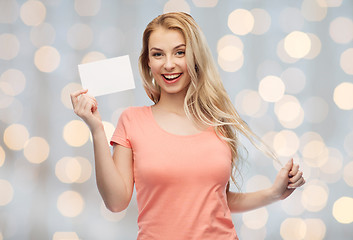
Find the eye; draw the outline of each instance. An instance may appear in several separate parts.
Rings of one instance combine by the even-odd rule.
[[[176,55],[181,56],[185,55],[185,51],[180,50],[178,51],[177,51]]]
[[[162,56],[162,53],[156,52],[151,54],[153,55],[151,56],[158,57]]]

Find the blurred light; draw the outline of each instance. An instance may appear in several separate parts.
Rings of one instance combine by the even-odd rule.
[[[307,229],[306,225],[303,219],[299,218],[286,218],[282,223],[280,227],[280,234],[283,239],[284,240],[304,239],[306,233]]]
[[[277,46],[277,52],[276,50],[277,55],[281,60],[282,62],[289,63],[294,63],[298,61],[299,60],[298,58],[294,58],[288,55],[288,54],[284,47],[284,39],[280,40]]]
[[[353,187],[353,161],[351,161],[347,163],[344,168],[343,174],[343,178],[347,185],[351,187]]]
[[[4,142],[7,147],[12,150],[22,150],[24,147],[29,137],[29,135],[28,131],[26,127],[20,124],[12,124],[5,129],[4,134]]]
[[[258,8],[255,8],[250,11],[254,18],[254,24],[253,28],[251,32],[253,34],[260,35],[265,33],[270,29],[271,23],[271,17],[269,13],[266,10]]]
[[[301,151],[303,151],[304,146],[310,142],[313,141],[319,141],[323,142],[323,139],[318,133],[314,132],[307,132],[300,137],[301,145]]]
[[[90,26],[85,24],[78,23],[70,27],[67,34],[67,39],[68,43],[73,49],[80,50],[88,48],[91,44],[93,40],[93,32]]]
[[[333,99],[335,103],[340,109],[345,110],[352,110],[353,108],[353,83],[348,82],[344,82],[340,84],[334,89]]]
[[[353,38],[353,22],[351,19],[344,17],[337,17],[330,23],[329,32],[329,33],[331,37],[336,43],[343,44],[349,43]]]
[[[228,61],[223,59],[221,55],[218,55],[218,63],[219,65],[224,71],[229,72],[235,72],[239,70],[243,65],[244,61],[244,57],[242,52],[241,55],[238,59],[237,59],[233,61]]]
[[[19,7],[16,1],[17,0],[4,0],[0,1],[0,23],[11,23],[15,22],[18,16],[18,9]]]
[[[4,206],[10,203],[13,199],[13,195],[14,193],[12,185],[6,180],[0,179],[0,193],[1,191],[0,198],[0,206]]]
[[[250,11],[243,9],[237,9],[235,10],[229,14],[228,19],[228,26],[233,33],[237,35],[245,35],[252,31],[255,21],[254,17]]]
[[[43,162],[48,158],[50,150],[49,145],[45,139],[40,137],[32,137],[25,143],[24,150],[24,155],[29,162],[33,163],[38,164]]]
[[[329,107],[325,100],[319,97],[311,97],[304,102],[305,119],[309,122],[314,123],[318,123],[323,122],[326,118],[328,114],[329,110]]]
[[[12,97],[8,97],[7,101],[8,100],[12,100],[8,103],[10,104],[4,108],[2,101],[1,87],[0,89],[0,120],[5,123],[10,124],[11,124],[14,122],[18,122],[21,120],[23,113],[23,103],[18,100]]]
[[[288,7],[281,11],[278,22],[284,32],[288,33],[293,31],[302,29],[302,28],[304,24],[304,19],[299,9],[297,8]]]
[[[281,79],[279,77],[270,75],[271,76],[267,76],[260,81],[259,86],[259,93],[263,100],[267,101],[268,102],[276,102],[280,100],[282,98],[285,91],[285,86]]]
[[[266,113],[267,109],[267,103],[263,101],[257,91],[249,90],[246,89],[237,94],[235,101],[235,104],[238,112],[245,114],[249,116],[258,117],[262,116]]]
[[[220,52],[223,48],[231,46],[235,47],[241,51],[243,51],[244,45],[241,39],[238,37],[234,35],[226,35],[224,36],[218,40],[217,45],[217,52]]]
[[[312,218],[308,219],[305,219],[306,229],[306,233],[304,238],[302,239],[307,240],[321,240],[325,239],[326,230],[326,226],[324,222],[320,219],[316,218]]]
[[[218,59],[218,63],[223,70],[229,72],[235,72],[241,68],[243,64],[244,60],[243,52],[243,43],[239,37],[232,35],[225,35],[218,41],[217,45]]]
[[[349,224],[353,222],[353,198],[344,196],[335,201],[335,204],[334,202],[332,213],[335,219],[339,222],[343,224]]]
[[[306,59],[313,59],[317,57],[321,51],[321,45],[322,45],[319,37],[314,34],[310,33],[307,33],[307,35],[310,39],[311,45],[310,50],[308,54],[303,57]]]
[[[266,238],[266,227],[264,227],[260,229],[252,229],[248,228],[245,224],[242,224],[241,228],[238,234],[240,233],[240,237],[239,235],[237,236],[241,239],[248,239],[265,240]]]
[[[80,165],[81,173],[79,177],[75,182],[78,183],[83,183],[90,179],[90,178],[92,174],[92,166],[90,162],[86,158],[82,157],[75,157],[75,158],[78,162]]]
[[[7,92],[9,87],[10,88],[7,83],[3,83],[1,84],[0,85],[0,111],[3,111],[9,109],[9,106],[14,102],[15,98],[6,94],[4,94],[3,89],[4,88],[6,88],[5,92],[6,90]],[[0,118],[2,118],[5,116],[1,115],[0,114]]]
[[[43,3],[39,1],[33,0],[29,0],[24,3],[21,7],[20,12],[20,16],[22,20],[26,25],[33,26],[37,26],[43,22],[46,16],[46,9]]]
[[[258,209],[243,213],[242,218],[243,221],[246,226],[251,229],[259,229],[263,228],[266,224],[268,220],[268,212],[266,208],[264,207],[260,208],[258,208]]]
[[[329,154],[328,161],[320,167],[320,169],[323,173],[330,174],[334,174],[338,172],[342,169],[343,161],[343,157],[341,153],[338,149],[334,148],[328,148],[329,152]]]
[[[103,53],[95,51],[91,52],[90,52],[86,54],[83,58],[81,62],[81,64],[83,64],[87,63],[101,60],[106,59],[106,57]]]
[[[57,177],[61,182],[66,183],[73,183],[77,181],[80,177],[82,172],[82,169],[80,164],[77,160],[77,159],[70,157],[64,157],[58,161],[55,167],[55,173]]]
[[[1,146],[0,147],[0,167],[2,167],[5,161],[6,156],[5,152]]]
[[[326,7],[324,6],[331,7],[337,7],[341,6],[343,0],[317,0],[320,6]]]
[[[304,191],[303,189],[301,201],[305,209],[311,212],[318,212],[322,210],[327,205],[328,195],[329,195],[327,186],[323,184],[323,183],[316,180],[314,180],[304,185]]]
[[[56,33],[55,30],[51,24],[47,23],[43,23],[33,28],[32,27],[30,34],[30,38],[33,45],[39,48],[46,45],[50,45],[54,42]]]
[[[65,126],[63,130],[63,137],[67,144],[74,147],[79,147],[83,145],[88,141],[90,134],[89,128],[87,126],[83,121],[77,120],[73,120],[68,123]]]
[[[238,48],[234,46],[229,45],[222,48],[219,52],[219,57],[224,59],[226,61],[235,61],[242,57],[242,51]]]
[[[297,216],[301,215],[304,211],[305,210],[304,207],[301,202],[302,194],[302,190],[300,189],[296,189],[290,196],[283,201],[281,201],[281,205],[283,210],[289,215],[293,216]]]
[[[65,107],[69,109],[73,109],[71,100],[70,95],[72,93],[82,89],[82,88],[81,84],[75,83],[69,83],[62,89],[61,94],[61,101]]]
[[[99,12],[101,5],[101,0],[75,0],[74,7],[79,16],[94,16]]]
[[[79,215],[83,211],[84,205],[84,201],[82,197],[78,192],[74,191],[67,191],[65,192],[64,192],[58,197],[57,206],[58,209],[61,214],[66,217],[75,217]]]
[[[0,240],[3,240],[3,235],[0,231]]]
[[[327,5],[322,4],[325,2],[321,1],[321,7],[318,0],[303,0],[301,7],[301,12],[305,19],[309,21],[320,21],[324,19],[326,17],[327,13]]]
[[[260,79],[264,78],[267,76],[271,75],[278,76],[282,73],[282,69],[279,63],[275,61],[270,60],[266,60],[264,61],[258,65],[257,72],[257,78]]]
[[[271,148],[273,149],[274,147],[273,148],[274,139],[277,133],[278,132],[272,131],[267,132],[265,135],[264,134],[261,138],[262,141]]]
[[[60,54],[56,48],[49,46],[44,46],[40,48],[35,52],[34,61],[35,65],[40,71],[50,73],[48,72],[52,72],[57,69],[60,64]]]
[[[345,137],[344,142],[344,148],[348,155],[352,157],[353,157],[353,131],[351,132]]]
[[[302,124],[304,119],[304,112],[300,104],[300,103],[296,97],[289,95],[284,95],[279,101],[275,103],[275,108],[274,110],[277,117],[282,126],[292,129],[296,128]]]
[[[264,189],[270,188],[272,186],[272,182],[271,181],[268,177],[261,175],[256,175],[247,180],[246,185],[246,191],[249,192],[253,192],[258,191]]]
[[[286,36],[284,40],[284,48],[288,55],[293,58],[302,58],[308,54],[311,48],[311,40],[306,33],[298,31],[293,31]]]
[[[55,168],[55,174],[60,181],[64,183],[83,183],[88,180],[91,176],[92,172],[92,168],[91,164],[86,158],[80,157],[64,157],[57,162]]]
[[[292,156],[298,151],[299,147],[299,139],[295,133],[295,132],[288,130],[283,130],[278,133],[275,135],[273,146],[274,144],[274,149],[278,155],[286,157],[288,157]]]
[[[192,1],[196,7],[215,7],[217,5],[218,1],[219,0],[192,0]]]
[[[302,151],[303,159],[305,163],[312,167],[320,167],[324,165],[328,160],[328,155],[329,153],[327,147],[326,147],[324,142],[315,140],[309,142],[304,146]]]
[[[174,12],[183,12],[190,13],[190,7],[188,3],[184,0],[170,0],[164,4],[163,13]]]
[[[282,73],[280,78],[281,78],[285,85],[286,92],[290,94],[295,94],[299,93],[304,89],[306,82],[306,77],[304,73],[301,69],[293,67],[289,67],[291,68],[288,68]]]
[[[126,215],[127,209],[124,210],[120,212],[112,212],[106,208],[106,207],[103,201],[100,208],[100,212],[103,217],[107,220],[113,222],[117,222],[123,219]]]
[[[305,132],[300,138],[300,149],[299,149],[301,153],[303,153],[305,146],[306,148],[308,143],[309,144],[311,142],[323,142],[323,138],[317,133],[315,132]]]
[[[20,47],[20,44],[16,36],[12,34],[5,33],[0,35],[0,59],[6,60],[10,60],[14,58],[18,55]]]
[[[351,64],[353,61],[353,48],[350,48],[346,50],[341,54],[340,61],[340,65],[342,69],[346,74],[353,75],[353,64]]]
[[[80,240],[76,232],[55,232],[53,236],[53,239],[51,240]]]
[[[23,92],[24,89],[26,84],[26,79],[24,75],[20,70],[16,69],[9,69],[0,75],[0,87],[4,93],[10,96],[15,96]],[[2,84],[6,84],[6,87],[2,88]]]
[[[290,99],[286,97],[285,99],[281,99],[275,106],[275,112],[279,120],[286,122],[289,122],[294,120],[299,116],[301,108],[299,101],[295,100]]]

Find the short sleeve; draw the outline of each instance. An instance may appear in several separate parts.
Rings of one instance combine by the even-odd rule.
[[[112,136],[110,143],[111,145],[118,144],[128,148],[131,148],[131,145],[129,137],[129,129],[130,123],[129,118],[130,120],[129,113],[129,109],[125,109],[121,114],[116,128]]]

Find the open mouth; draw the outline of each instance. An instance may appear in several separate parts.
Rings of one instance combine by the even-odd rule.
[[[163,76],[165,80],[169,81],[173,81],[179,78],[182,74],[181,73],[179,74],[167,74],[169,75],[162,74],[162,76]]]

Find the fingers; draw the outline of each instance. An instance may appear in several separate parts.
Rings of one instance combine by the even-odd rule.
[[[72,104],[74,108],[75,108],[75,107],[77,104],[78,100],[78,96],[80,96],[80,95],[88,92],[88,89],[81,89],[77,91],[70,94]]]
[[[298,173],[299,167],[299,165],[297,164],[293,164],[291,169],[289,173],[289,177],[293,177],[294,176]]]
[[[89,114],[96,111],[97,109],[97,104],[96,100],[91,98],[91,97],[86,95],[82,95],[77,104],[74,110],[76,114],[80,115],[78,116]]]
[[[289,184],[287,188],[290,189],[296,188],[300,187],[305,184],[305,179],[302,177],[300,177],[296,182]]]
[[[95,98],[87,93],[89,91],[86,89],[82,89],[70,94],[71,99],[75,113],[82,118],[88,117],[89,115],[97,110],[98,106],[98,104]]]
[[[303,172],[301,171],[299,171],[299,166],[298,164],[294,164],[290,172],[289,173],[289,182],[288,187],[289,189],[296,188],[300,187],[305,184],[305,179],[303,177]]]
[[[290,159],[283,168],[287,170],[288,172],[292,169],[293,165],[293,159]]]

